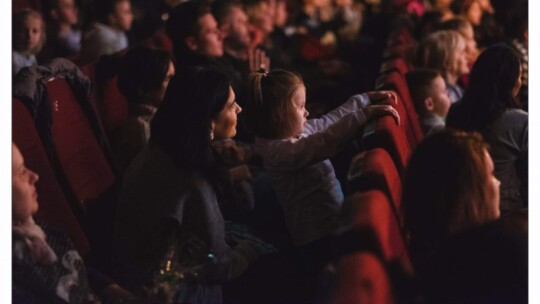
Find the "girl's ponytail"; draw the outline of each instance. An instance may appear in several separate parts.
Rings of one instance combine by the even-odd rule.
[[[245,108],[245,113],[248,123],[257,137],[272,139],[276,139],[285,137],[289,135],[291,128],[291,122],[290,117],[292,116],[293,108],[291,100],[293,94],[303,83],[301,77],[294,73],[284,70],[277,69],[270,72],[256,72],[251,74],[249,78],[248,103]]]

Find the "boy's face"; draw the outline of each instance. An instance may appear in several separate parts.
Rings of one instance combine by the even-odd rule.
[[[133,14],[131,8],[131,4],[129,0],[124,0],[126,1],[121,1],[116,3],[115,10],[110,16],[110,25],[122,31],[126,31],[130,30],[132,24],[133,18]]]
[[[451,102],[448,91],[446,89],[446,85],[442,77],[439,74],[432,82],[431,86],[429,90],[429,96],[432,101],[432,107],[431,112],[441,117],[446,117],[450,108]]]
[[[60,0],[58,3],[58,7],[56,10],[56,15],[59,22],[65,23],[71,25],[76,25],[78,21],[78,10],[75,5],[74,0]]]
[[[299,136],[303,131],[305,123],[306,124],[309,113],[305,108],[306,100],[306,91],[304,86],[302,85],[295,91],[292,97],[293,109],[293,114],[291,119],[293,119],[292,128],[292,136]]]
[[[211,57],[221,57],[223,54],[223,39],[220,31],[217,26],[217,22],[213,16],[209,13],[199,18],[198,25],[199,23],[199,31],[198,36],[196,39],[196,51],[201,54]]]

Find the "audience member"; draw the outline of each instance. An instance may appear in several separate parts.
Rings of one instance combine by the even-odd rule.
[[[445,120],[451,104],[450,98],[443,78],[437,71],[429,69],[424,69],[420,68],[412,71],[406,74],[406,79],[414,106],[419,116],[420,124],[425,135],[429,135],[434,131],[444,128],[445,124]]]
[[[37,65],[36,55],[40,52],[46,40],[45,25],[42,16],[39,12],[29,9],[25,9],[13,14],[13,40],[12,63],[12,74],[15,75],[20,69],[24,67]]]
[[[273,32],[274,20],[274,2],[267,0],[243,0],[242,3],[249,20],[251,36],[251,47],[255,48],[259,46],[267,47],[269,35]]]
[[[500,217],[499,204],[499,189],[500,183],[493,173],[494,165],[487,149],[487,145],[478,133],[469,134],[464,132],[445,129],[425,138],[417,147],[409,162],[407,170],[403,192],[402,205],[404,224],[407,233],[409,253],[416,271],[420,274],[424,272],[438,250],[440,245],[450,237],[466,230],[494,220]]]
[[[270,61],[263,50],[251,48],[251,38],[248,27],[248,18],[243,9],[240,2],[232,1],[218,1],[213,4],[212,11],[218,22],[223,38],[224,55],[221,59],[226,65],[230,67],[228,75],[231,80],[233,88],[236,93],[237,103],[242,107],[246,105],[247,86],[249,74],[261,69],[270,70]],[[253,142],[253,134],[246,124],[242,116],[239,119],[237,139],[247,142]]]
[[[521,67],[518,54],[509,46],[499,44],[486,49],[479,57],[473,68],[470,77],[470,83],[461,102],[451,107],[446,125],[468,131],[480,131],[491,146],[491,155],[495,163],[495,174],[501,182],[501,209],[502,213],[528,206],[528,114],[520,109],[516,96],[518,95],[521,84]]]
[[[231,177],[223,178],[210,142],[233,137],[236,132],[236,118],[241,109],[235,102],[235,97],[229,82],[224,75],[212,69],[195,67],[180,73],[171,80],[163,102],[151,124],[151,139],[126,170],[121,190],[117,215],[115,237],[119,273],[127,287],[135,290],[153,284],[162,269],[166,274],[178,272],[184,275],[176,285],[177,291],[175,298],[181,303],[221,303],[221,290],[220,283],[238,277],[256,259],[260,252],[258,246],[248,240],[231,239],[232,248],[225,241],[225,226],[222,211],[230,202],[227,197],[226,182],[231,183]]]
[[[128,118],[112,135],[111,144],[122,173],[135,156],[147,143],[150,136],[150,123],[163,99],[168,83],[175,73],[175,68],[170,54],[166,51],[140,46],[129,50],[123,57],[119,69],[117,81],[119,90],[126,98],[128,102]]]
[[[440,12],[442,17],[443,21],[451,19],[455,16],[452,7],[454,0],[430,0],[431,7],[431,11]]]
[[[452,103],[459,101],[463,95],[463,90],[458,83],[458,79],[463,75],[469,73],[469,69],[467,61],[467,55],[465,51],[466,47],[465,41],[461,35],[455,31],[445,30],[435,32],[426,37],[420,44],[416,56],[416,67],[428,68],[433,69],[439,72],[445,80],[446,88],[449,92]]]
[[[346,103],[319,119],[306,120],[309,113],[305,110],[306,98],[306,91],[303,81],[299,76],[285,70],[275,70],[268,73],[256,73],[251,76],[250,83],[249,103],[247,109],[248,120],[256,135],[255,147],[262,159],[284,211],[285,220],[297,251],[298,263],[310,272],[317,273],[332,254],[331,236],[338,225],[338,218],[344,195],[329,158],[338,152],[341,147],[369,120],[384,115],[392,115],[399,124],[399,117],[395,109],[388,105],[368,105],[373,101],[387,100],[396,96],[391,92],[372,92],[351,97]]]
[[[12,236],[13,276],[12,289],[13,303],[101,303],[100,298],[90,288],[90,275],[97,275],[96,271],[88,272],[82,259],[67,236],[62,232],[53,230],[44,225],[39,225],[33,220],[33,216],[39,209],[35,185],[39,178],[37,174],[26,167],[23,157],[17,147],[12,144]],[[141,300],[111,281],[101,285],[105,287],[98,293],[106,303],[165,303],[165,297],[161,301],[158,296]]]
[[[91,25],[83,34],[81,52],[81,63],[87,63],[96,61],[102,55],[106,55],[115,53],[125,49],[129,46],[129,42],[126,33],[131,28],[133,17],[130,0],[97,0],[97,16],[98,20]]]
[[[51,58],[58,57],[73,57],[78,56],[81,49],[81,37],[82,33],[80,29],[75,28],[79,22],[78,15],[78,11],[74,0],[50,0],[45,2],[46,4],[45,10],[48,21],[48,29],[49,37],[47,46],[49,55]]]
[[[443,30],[453,30],[458,32],[465,39],[465,43],[466,47],[465,51],[467,54],[467,61],[470,68],[472,67],[477,58],[479,54],[474,34],[474,30],[472,24],[463,17],[457,17],[446,21],[438,25],[436,29]]]
[[[221,32],[217,26],[217,22],[211,13],[211,8],[208,2],[200,0],[194,0],[185,2],[177,6],[171,11],[166,26],[167,33],[173,42],[174,54],[178,68],[182,69],[189,66],[201,65],[214,66],[218,65],[217,58],[223,56],[223,38]]]

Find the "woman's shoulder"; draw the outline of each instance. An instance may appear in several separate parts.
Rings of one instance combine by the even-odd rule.
[[[496,126],[498,125],[507,128],[509,127],[516,130],[520,130],[528,127],[528,113],[521,109],[511,108],[507,109],[495,120],[494,125]]]

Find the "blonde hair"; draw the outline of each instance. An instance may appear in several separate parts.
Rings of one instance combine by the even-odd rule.
[[[430,68],[438,71],[445,78],[450,66],[455,60],[457,50],[465,48],[465,41],[462,35],[456,31],[452,30],[441,30],[433,33],[426,37],[420,44],[416,56],[416,63],[417,67]]]
[[[37,11],[30,9],[24,9],[13,14],[13,42],[13,49],[17,51],[26,51],[22,45],[21,47],[20,41],[18,35],[22,30],[25,30],[26,24],[26,20],[29,18],[34,18],[38,19],[41,23],[41,35],[39,43],[37,46],[30,50],[27,50],[32,54],[36,54],[40,52],[43,47],[45,43],[46,37],[46,32],[45,23],[42,15]]]
[[[277,69],[267,73],[258,72],[250,74],[249,87],[248,103],[246,107],[246,114],[248,122],[253,129],[257,137],[272,139],[280,139],[292,136],[293,130],[293,121],[292,117],[294,109],[292,101],[292,97],[296,90],[304,85],[300,76],[289,71]]]

